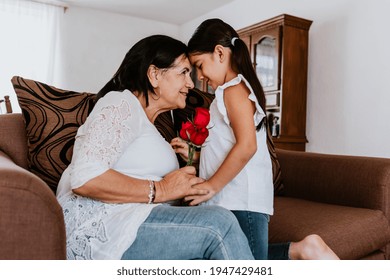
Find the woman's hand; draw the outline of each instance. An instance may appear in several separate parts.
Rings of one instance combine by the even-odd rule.
[[[190,195],[185,197],[183,201],[188,202],[190,206],[194,206],[207,201],[210,199],[219,192],[219,191],[210,184],[209,181],[205,181],[192,187],[195,188],[193,189],[208,191],[208,193],[207,194],[199,195]]]
[[[195,185],[204,182],[204,180],[196,176],[196,169],[192,166],[187,166],[172,172],[168,174],[160,181],[155,182],[156,190],[156,196],[155,201],[156,203],[169,201],[183,198],[189,196],[200,196],[208,194],[208,190],[192,187]]]

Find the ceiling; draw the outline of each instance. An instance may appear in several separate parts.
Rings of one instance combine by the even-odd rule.
[[[216,9],[229,3],[235,0],[61,0],[60,2],[64,3],[70,7],[75,6],[87,8],[91,8],[104,11],[117,13],[165,22],[179,25],[196,18],[212,10]]]

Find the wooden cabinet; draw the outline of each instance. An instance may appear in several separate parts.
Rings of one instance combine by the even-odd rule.
[[[288,15],[284,14],[238,30],[239,36],[247,45],[250,52],[254,66],[264,89],[266,97],[266,109],[271,133],[276,147],[283,149],[304,151],[307,142],[306,133],[306,108],[309,30],[312,21]]]

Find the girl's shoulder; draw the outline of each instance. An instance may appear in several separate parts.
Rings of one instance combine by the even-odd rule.
[[[227,97],[228,99],[232,98],[230,104],[241,104],[242,98],[248,99],[255,104],[255,110],[254,119],[256,127],[260,122],[266,115],[259,103],[254,93],[252,88],[248,82],[243,75],[239,74],[234,78],[218,88],[215,93],[216,97],[217,107],[222,114],[226,119],[227,123],[228,122],[226,106]]]
[[[230,80],[226,82],[222,85],[217,88],[216,92],[228,92],[236,90],[240,90],[245,91],[248,93],[252,93],[253,91],[249,83],[244,77],[242,74],[238,74],[237,76]]]
[[[244,94],[242,95],[248,96],[251,92],[249,88],[247,86],[242,80],[240,83],[233,85],[230,86],[225,89],[224,90],[224,94],[227,96],[232,95],[229,93],[235,93],[235,95],[239,95]]]
[[[222,98],[224,94],[225,95],[230,95],[229,93],[233,92],[238,93],[242,93],[246,96],[252,93],[254,93],[253,92],[249,84],[244,77],[240,74],[239,73],[236,77],[230,80],[221,86],[217,88],[216,93],[216,97],[220,96],[218,97]]]
[[[237,76],[230,80],[226,82],[222,85],[217,88],[223,90],[224,90],[230,87],[233,87],[241,83],[241,82],[246,79],[240,74],[237,75]]]

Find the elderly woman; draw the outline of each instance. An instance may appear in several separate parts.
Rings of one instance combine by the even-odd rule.
[[[67,235],[67,259],[253,259],[247,240],[231,211],[216,206],[176,207],[163,203],[193,195],[207,194],[206,190],[197,190],[191,186],[203,181],[195,175],[195,170],[192,166],[179,169],[176,155],[170,146],[159,133],[153,124],[159,114],[169,110],[185,107],[188,90],[194,86],[190,76],[191,66],[187,57],[185,44],[168,36],[156,35],[141,40],[129,50],[117,72],[98,94],[98,101],[84,124],[79,128],[76,138],[72,161],[60,180],[57,193],[58,200],[63,208]]]

